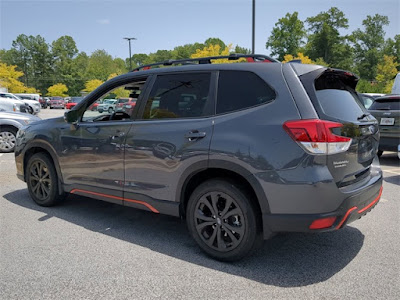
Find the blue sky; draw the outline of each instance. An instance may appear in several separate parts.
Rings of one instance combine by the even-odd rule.
[[[79,50],[90,54],[97,49],[103,49],[113,56],[124,58],[128,57],[128,45],[123,36],[136,37],[137,41],[132,41],[132,53],[149,53],[161,49],[172,50],[175,46],[197,42],[203,42],[209,37],[219,37],[226,43],[251,48],[251,0],[116,0],[112,1],[100,0],[70,0],[66,1],[50,0],[33,0],[29,1],[13,0],[0,0],[0,48],[10,49],[13,40],[20,34],[43,36],[49,44],[62,35],[69,35],[73,37]],[[386,38],[400,33],[400,0],[286,0],[256,0],[256,53],[269,54],[264,45],[275,23],[288,12],[299,11],[299,19],[303,20],[335,6],[344,12],[349,21],[349,29],[342,33],[349,33],[362,26],[362,21],[368,15],[381,14],[389,17],[390,25],[386,28]]]

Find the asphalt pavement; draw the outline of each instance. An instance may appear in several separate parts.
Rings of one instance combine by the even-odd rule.
[[[69,196],[61,206],[46,208],[35,205],[29,196],[25,183],[17,179],[13,154],[0,154],[0,299],[202,299],[398,299],[400,294],[400,165],[396,153],[384,153],[380,161],[384,172],[384,189],[380,203],[366,216],[339,231],[322,234],[282,234],[264,242],[263,247],[254,255],[236,263],[220,263],[204,255],[189,235],[185,223],[179,219],[76,196]],[[40,112],[42,118],[64,114],[63,110],[47,110]]]

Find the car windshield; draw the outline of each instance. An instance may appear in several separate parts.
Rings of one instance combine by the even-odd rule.
[[[51,100],[63,100],[63,98],[61,97],[52,97]]]

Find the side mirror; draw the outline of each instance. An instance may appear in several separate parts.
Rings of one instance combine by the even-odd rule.
[[[68,123],[73,124],[71,125],[76,125],[78,121],[79,117],[78,111],[76,110],[71,110],[64,113],[64,120]]]

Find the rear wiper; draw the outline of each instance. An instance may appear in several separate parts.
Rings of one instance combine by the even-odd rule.
[[[365,118],[366,117],[372,115],[369,113],[363,113],[362,115],[357,118],[357,120],[360,120]]]

